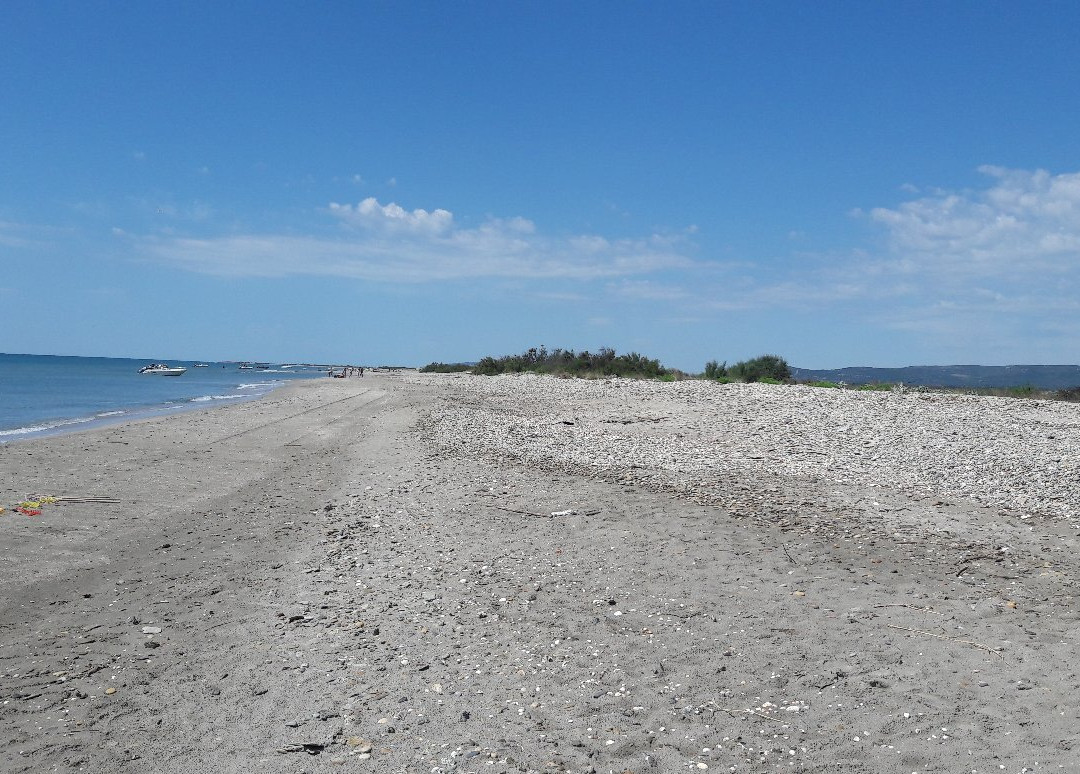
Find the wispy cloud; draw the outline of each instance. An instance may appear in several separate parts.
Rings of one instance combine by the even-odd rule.
[[[145,198],[133,198],[129,201],[135,209],[142,213],[179,221],[207,222],[211,220],[215,213],[213,208],[205,202],[199,201],[194,201],[178,204],[168,200],[153,200]]]
[[[1080,290],[1080,173],[1054,175],[1042,170],[1028,171],[986,166],[979,168],[992,182],[986,189],[953,191],[937,189],[892,208],[880,207],[853,212],[881,228],[885,237],[884,250],[856,249],[846,255],[807,253],[780,264],[776,270],[746,274],[751,281],[738,289],[736,300],[716,302],[727,308],[771,302],[779,306],[807,306],[817,304],[872,304],[887,310],[914,306],[937,317],[962,309],[984,314],[1015,314],[1070,306]],[[905,193],[919,193],[913,187],[905,186]]]
[[[69,235],[70,229],[60,226],[53,226],[24,223],[14,221],[0,220],[0,246],[25,249],[36,248],[46,248]]]
[[[607,290],[614,295],[625,299],[649,301],[682,301],[690,296],[689,289],[681,285],[665,284],[649,280],[637,280],[623,279],[617,282],[607,283]]]
[[[34,243],[26,234],[27,228],[21,224],[5,221],[0,221],[0,245],[7,247],[16,248],[28,247]]]
[[[885,244],[876,250],[864,247],[841,253],[802,251],[753,263],[711,264],[723,272],[714,277],[709,270],[674,278],[670,284],[656,283],[652,278],[626,278],[607,283],[610,294],[673,304],[711,314],[763,309],[842,314],[873,326],[968,341],[967,332],[1004,336],[1008,329],[1039,330],[1054,336],[1056,328],[1037,322],[1078,313],[1080,293],[1080,173],[1053,175],[1045,171],[1008,170],[989,166],[980,168],[991,183],[983,189],[954,191],[904,189],[913,198],[895,207],[855,212],[883,230]]]
[[[928,348],[946,340],[955,342],[960,356],[990,338],[1003,353],[1024,347],[1024,335],[1045,338],[1038,344],[1048,352],[1068,334],[1049,321],[1077,317],[1080,294],[1080,175],[983,167],[989,184],[975,190],[905,189],[907,200],[896,206],[865,209],[857,214],[881,230],[885,241],[876,249],[865,246],[842,253],[815,252],[800,239],[800,251],[778,256],[726,255],[724,261],[692,258],[702,251],[697,234],[652,234],[633,239],[613,239],[597,234],[551,235],[525,217],[491,218],[477,225],[462,225],[446,207],[411,208],[370,198],[354,203],[331,203],[309,214],[309,222],[319,233],[240,233],[224,236],[124,235],[143,256],[197,272],[227,276],[324,276],[387,283],[424,283],[461,280],[506,280],[521,294],[563,303],[610,302],[619,306],[599,306],[596,317],[605,317],[627,304],[705,319],[752,310],[824,314],[827,319],[859,320],[870,330],[889,329],[925,338]]]
[[[871,210],[868,217],[886,229],[894,253],[909,262],[907,268],[939,274],[954,273],[964,276],[1007,276],[1034,271],[1075,273],[1080,252],[1080,173],[1053,175],[1043,170],[1012,170],[984,165],[979,170],[996,182],[982,191],[942,192],[907,202],[894,209],[878,207]]]
[[[885,231],[888,252],[851,264],[852,275],[874,276],[874,284],[902,289],[895,302],[869,311],[867,318],[888,328],[922,334],[929,340],[953,342],[962,352],[994,349],[1014,353],[1050,352],[1062,346],[1063,336],[1060,326],[1051,323],[1056,318],[1075,319],[1080,305],[1080,173],[1052,174],[1044,170],[1013,170],[992,166],[979,167],[991,184],[979,190],[936,190],[892,208],[877,207],[865,214]]]
[[[197,272],[234,276],[316,275],[393,282],[423,282],[475,278],[521,278],[592,279],[624,277],[693,266],[680,237],[653,235],[639,239],[611,240],[595,235],[548,236],[540,233],[534,223],[524,218],[491,219],[472,229],[457,225],[451,212],[442,208],[408,210],[395,203],[383,205],[372,197],[354,205],[333,203],[325,210],[343,226],[335,236],[244,234],[207,238],[186,238],[160,235],[138,239],[135,246],[145,256]]]

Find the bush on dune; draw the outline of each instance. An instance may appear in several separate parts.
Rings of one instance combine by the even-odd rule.
[[[474,374],[489,375],[526,372],[587,377],[614,376],[637,378],[660,378],[677,372],[666,368],[658,361],[634,352],[618,355],[614,349],[605,347],[596,352],[555,349],[550,351],[541,346],[516,355],[508,355],[497,358],[490,356],[483,357],[472,370]]]
[[[738,362],[729,367],[724,363],[719,363],[713,360],[706,363],[704,374],[706,378],[723,381],[762,382],[777,384],[789,382],[792,377],[791,369],[784,358],[777,355],[767,354],[748,360]]]
[[[474,367],[470,364],[462,363],[454,363],[450,364],[439,362],[432,362],[418,370],[423,373],[455,373],[469,371]]]

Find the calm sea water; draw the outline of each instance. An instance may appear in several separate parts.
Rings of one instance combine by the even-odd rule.
[[[165,361],[170,365],[188,367],[188,372],[178,377],[139,374],[138,370],[150,361],[132,359],[0,354],[0,443],[84,429],[96,425],[255,399],[291,379],[325,376],[325,371],[300,367],[241,370],[236,363],[208,363],[206,368],[195,368],[192,361]]]

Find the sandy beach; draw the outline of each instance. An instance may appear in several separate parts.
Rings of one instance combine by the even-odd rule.
[[[1080,699],[1077,692],[1080,405],[925,394],[872,395],[797,387],[368,373],[364,378],[302,380],[253,402],[0,447],[0,505],[10,506],[32,494],[118,500],[44,505],[40,516],[0,514],[0,772],[673,772],[1080,772]]]

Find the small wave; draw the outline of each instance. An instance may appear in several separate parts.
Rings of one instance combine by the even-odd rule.
[[[86,423],[94,421],[95,417],[84,417],[75,419],[59,420],[43,424],[10,429],[6,430],[0,430],[0,437],[7,436],[23,435],[47,431],[66,426]]]
[[[265,387],[271,387],[281,382],[279,380],[265,382],[249,383],[239,384],[236,389],[255,389]]]
[[[101,418],[122,415],[127,412],[120,410],[116,410],[114,411],[110,411],[97,413],[94,417]]]
[[[191,398],[189,402],[205,402],[217,400],[223,400],[245,398],[250,396],[239,394],[237,395],[210,395]]]

